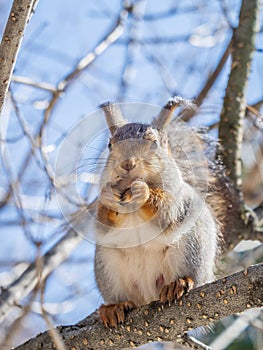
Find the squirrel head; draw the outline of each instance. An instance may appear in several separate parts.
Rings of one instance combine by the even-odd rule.
[[[171,118],[173,110],[180,104],[180,98],[173,100],[173,104],[170,99],[165,107],[153,121],[151,125],[139,123],[127,123],[123,117],[119,108],[115,105],[110,103],[106,103],[101,106],[105,114],[111,135],[109,143],[109,155],[103,178],[103,182],[110,182],[113,186],[117,185],[123,187],[123,192],[130,186],[135,179],[141,179],[151,186],[163,187],[163,183],[164,173],[174,174],[171,169],[178,170],[172,157],[169,145],[167,133],[164,128]]]
[[[159,185],[160,187],[162,181],[160,175],[164,166],[168,162],[169,156],[169,148],[167,135],[165,131],[154,129],[149,125],[137,123],[128,123],[116,129],[109,141],[109,156],[106,170],[111,172],[111,181],[114,185],[116,183],[124,186],[124,190],[136,179],[141,178],[149,184]],[[166,162],[163,161],[166,157]]]

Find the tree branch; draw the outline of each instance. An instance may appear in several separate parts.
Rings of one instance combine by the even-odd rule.
[[[164,305],[159,302],[154,302],[133,311],[128,315],[126,323],[124,325],[112,330],[104,327],[100,321],[96,312],[74,326],[63,326],[57,328],[67,348],[79,350],[84,348],[87,349],[119,349],[141,345],[153,341],[172,341],[180,343],[188,343],[184,336],[185,332],[197,327],[203,326],[233,314],[249,309],[263,306],[262,290],[263,286],[263,263],[251,267],[245,270],[197,288],[191,291],[180,300],[170,305]],[[47,331],[16,348],[16,350],[56,349]]]
[[[250,71],[252,56],[254,49],[254,43],[259,13],[260,0],[243,0],[242,2],[239,20],[239,25],[234,34],[231,71],[229,79],[219,126],[219,139],[224,148],[223,153],[223,161],[229,173],[228,175],[232,180],[241,204],[243,203],[243,198],[241,188],[242,185],[241,152],[243,133],[243,121],[246,109],[246,101],[245,97],[248,78]]]
[[[16,60],[22,40],[25,29],[34,10],[38,1],[39,0],[14,0],[3,36],[0,47],[0,78],[1,76],[0,85],[0,116],[2,110],[5,98],[10,84],[11,78],[16,61]]]

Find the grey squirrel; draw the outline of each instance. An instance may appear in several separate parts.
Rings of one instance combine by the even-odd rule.
[[[101,188],[96,209],[96,230],[97,241],[95,257],[95,274],[97,285],[106,303],[99,308],[100,318],[105,325],[112,327],[124,322],[125,315],[129,310],[155,300],[169,302],[179,298],[193,288],[213,280],[215,263],[219,250],[219,243],[224,227],[225,205],[218,174],[223,171],[221,165],[210,159],[212,146],[202,130],[194,132],[177,122],[171,122],[173,111],[179,106],[192,107],[191,102],[178,97],[169,100],[160,113],[149,125],[138,123],[127,123],[117,105],[106,103],[101,106],[105,114],[111,135],[107,162],[101,177]]]

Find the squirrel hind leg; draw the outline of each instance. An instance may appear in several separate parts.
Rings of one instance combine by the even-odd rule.
[[[164,285],[161,289],[159,295],[160,301],[163,302],[171,302],[176,299],[179,299],[184,294],[188,293],[194,286],[194,282],[192,278],[188,276],[187,276],[183,278],[179,278],[173,282],[168,285]]]
[[[122,302],[117,304],[101,305],[99,309],[99,315],[102,322],[103,322],[106,327],[111,327],[116,328],[118,324],[123,324],[126,316],[127,312],[137,307],[136,306],[132,301],[125,301],[127,302]]]

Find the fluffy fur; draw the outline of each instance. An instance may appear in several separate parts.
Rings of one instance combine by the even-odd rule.
[[[131,301],[138,306],[159,299],[159,294],[164,285],[168,285],[181,277],[190,276],[197,286],[212,280],[217,252],[222,218],[217,213],[216,205],[211,204],[211,189],[218,195],[216,179],[209,165],[209,160],[205,155],[202,134],[192,133],[182,125],[176,124],[169,125],[169,131],[158,130],[151,126],[137,123],[129,123],[115,129],[110,142],[110,154],[101,179],[101,192],[97,208],[97,219],[96,228],[97,244],[95,260],[95,274],[98,286],[106,304],[112,304]]]

